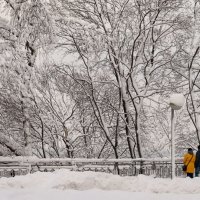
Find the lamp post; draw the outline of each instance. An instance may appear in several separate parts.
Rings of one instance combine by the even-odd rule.
[[[171,179],[174,179],[175,175],[175,145],[174,128],[174,111],[177,110],[182,109],[180,108],[184,105],[185,101],[185,96],[184,98],[183,94],[173,94],[170,96],[170,100],[169,104],[171,108]]]

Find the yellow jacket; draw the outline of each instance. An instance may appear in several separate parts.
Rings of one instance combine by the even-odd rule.
[[[184,165],[188,165],[187,168],[187,169],[186,173],[194,173],[194,169],[195,169],[194,165],[195,161],[196,158],[194,154],[192,154],[186,153],[184,156],[184,160],[183,161]]]

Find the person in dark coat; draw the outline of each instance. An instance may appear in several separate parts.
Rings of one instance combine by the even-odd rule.
[[[198,147],[198,151],[196,153],[195,168],[195,177],[198,177],[199,176],[200,166],[200,144]]]

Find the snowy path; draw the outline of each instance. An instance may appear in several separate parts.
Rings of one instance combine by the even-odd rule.
[[[158,193],[160,194],[148,193],[127,192],[117,191],[105,191],[95,190],[79,191],[71,190],[67,191],[53,190],[32,190],[28,189],[20,190],[14,190],[10,189],[12,190],[1,190],[0,193],[1,200],[199,200],[200,198],[200,194],[166,194]]]

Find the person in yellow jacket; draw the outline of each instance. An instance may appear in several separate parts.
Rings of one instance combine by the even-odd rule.
[[[193,176],[195,168],[194,164],[196,159],[196,158],[193,152],[192,148],[188,148],[188,152],[184,155],[184,159],[183,160],[184,165],[187,165],[187,168],[186,172],[188,177],[193,178]]]

